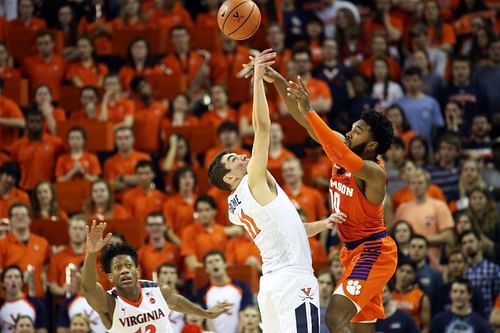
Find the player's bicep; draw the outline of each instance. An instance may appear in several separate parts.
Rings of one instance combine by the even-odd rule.
[[[376,163],[372,161],[364,161],[361,169],[353,173],[354,176],[364,181],[366,185],[365,193],[368,200],[374,204],[378,204],[382,203],[385,197],[386,190],[386,185],[387,177],[385,171]]]
[[[84,288],[83,291],[85,298],[89,304],[96,312],[101,313],[110,313],[110,311],[114,306],[114,299],[105,291],[100,283],[96,283],[96,287],[91,291],[86,291]]]

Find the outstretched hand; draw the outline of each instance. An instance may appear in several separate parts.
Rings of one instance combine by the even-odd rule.
[[[206,310],[206,318],[210,319],[214,319],[221,315],[221,314],[225,313],[229,311],[233,308],[233,303],[222,302],[217,304],[209,309]]]
[[[250,61],[247,63],[242,65],[242,70],[236,74],[236,77],[241,78],[249,78],[253,76],[254,72],[255,58],[259,55],[258,51],[254,50],[254,52],[251,52],[252,56],[249,56]],[[271,66],[266,66],[264,70],[264,74],[263,78],[266,82],[271,83],[273,83],[276,77],[280,76],[279,75]]]
[[[309,98],[309,91],[301,77],[297,75],[297,82],[293,81],[289,81],[289,85],[290,85],[287,89],[287,95],[293,99],[298,103],[298,108],[301,113],[306,113],[313,110],[312,109]]]
[[[88,225],[86,227],[86,251],[89,253],[97,253],[108,243],[112,236],[109,232],[103,239],[103,234],[106,227],[106,223],[102,222],[96,225],[96,220],[93,220],[90,229]]]
[[[274,64],[277,53],[275,52],[271,49],[266,49],[255,57],[254,62],[254,79],[259,80],[263,79],[264,77],[265,72],[265,68]]]
[[[339,212],[333,212],[327,219],[326,217],[327,227],[329,229],[334,229],[336,224],[341,224],[346,221],[347,216],[345,213]]]

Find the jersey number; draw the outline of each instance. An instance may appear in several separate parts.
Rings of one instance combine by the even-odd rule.
[[[133,333],[155,333],[156,331],[156,326],[151,324],[150,324],[146,326],[145,326],[144,330],[141,328],[140,328],[136,331]]]
[[[245,228],[249,233],[253,239],[257,237],[257,236],[261,231],[257,226],[255,222],[251,217],[247,215],[241,209],[241,214],[240,221],[245,227]]]
[[[340,212],[340,195],[338,192],[334,192],[331,188],[330,190],[330,194],[332,199],[332,208],[334,212]]]

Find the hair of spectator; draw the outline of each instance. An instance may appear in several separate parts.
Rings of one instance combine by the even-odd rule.
[[[456,277],[451,283],[451,287],[453,287],[453,284],[459,284],[465,286],[467,291],[470,296],[473,292],[471,282],[467,278],[461,277]]]
[[[47,184],[50,190],[52,198],[49,205],[49,210],[48,212],[50,216],[58,216],[60,212],[59,206],[56,199],[54,186],[50,181],[42,180],[36,184],[35,188],[31,195],[32,199],[32,208],[31,206],[32,214],[33,218],[42,218],[42,211],[41,204],[38,198],[38,193],[37,195],[38,190],[41,185]]]
[[[395,136],[393,141],[392,146],[395,146],[400,148],[405,149],[405,144],[403,140],[399,137]]]
[[[413,178],[423,176],[425,180],[427,186],[429,186],[432,182],[431,176],[429,172],[422,168],[418,167],[417,167],[410,177]]]
[[[461,147],[461,143],[460,138],[457,134],[449,132],[447,132],[440,136],[439,138],[437,148],[438,146],[438,150],[442,143],[446,143],[451,145],[458,151],[460,151]]]
[[[419,68],[415,66],[411,66],[404,71],[403,76],[403,77],[407,77],[418,76],[419,79],[422,79],[422,72]]]
[[[0,165],[0,175],[4,174],[13,177],[15,180],[16,186],[21,177],[21,170],[18,163],[14,161],[7,161]]]
[[[386,116],[381,113],[371,110],[373,111],[367,111],[362,114],[361,119],[369,125],[374,141],[378,143],[377,149],[376,150],[377,154],[384,154],[390,147],[392,143],[394,138],[394,134],[393,127],[391,123]]]
[[[226,121],[222,123],[221,123],[217,129],[217,135],[219,136],[221,133],[226,132],[234,132],[238,134],[239,134],[239,130],[238,125],[234,122],[230,121]]]
[[[456,249],[452,249],[448,254],[448,262],[451,257],[456,255],[460,255],[464,261],[465,263],[466,259],[466,258],[464,254],[460,248],[454,248]]]
[[[26,203],[18,201],[16,202],[15,202],[9,207],[8,212],[9,219],[10,219],[12,218],[12,214],[14,209],[22,207],[26,209],[28,213],[28,215],[31,215],[31,210],[29,206]]]
[[[156,274],[159,276],[163,268],[170,268],[174,269],[177,275],[179,275],[179,270],[177,266],[176,265],[169,262],[166,262],[162,264],[156,269]]]
[[[196,200],[194,206],[195,210],[197,210],[199,203],[206,203],[212,207],[212,208],[217,210],[217,204],[214,198],[211,196],[207,194],[203,195],[200,195]]]
[[[133,131],[132,127],[126,126],[121,126],[119,127],[118,127],[114,130],[115,134],[115,136],[118,132],[123,131],[129,131],[132,136],[133,136]]]
[[[23,276],[23,272],[21,268],[17,265],[13,264],[15,265],[10,265],[4,268],[1,274],[0,279],[1,277],[1,281],[3,284],[6,274],[11,270],[15,270],[19,271],[22,280]]]
[[[36,38],[39,39],[43,37],[49,36],[52,41],[54,41],[54,36],[52,32],[48,30],[42,30],[36,34]]]
[[[335,285],[337,281],[336,281],[334,276],[330,269],[331,268],[326,267],[326,268],[321,269],[317,275],[318,278],[323,275],[328,275],[333,283]]]
[[[481,240],[481,236],[479,232],[471,229],[472,230],[467,230],[460,234],[459,236],[459,240],[460,244],[462,243],[464,238],[469,235],[473,235],[479,242]]]
[[[111,272],[111,263],[114,258],[121,255],[127,256],[131,257],[136,267],[138,266],[138,258],[136,250],[129,244],[125,243],[120,243],[116,244],[110,245],[105,246],[103,250],[100,258],[103,269],[105,273],[110,274]]]
[[[211,162],[208,169],[209,181],[212,185],[223,191],[231,191],[230,185],[224,181],[224,178],[231,170],[227,168],[222,161],[222,159],[225,155],[230,153],[229,151],[225,150],[217,154]]]
[[[136,173],[139,169],[140,169],[148,167],[153,173],[154,171],[154,163],[149,160],[147,160],[143,159],[145,160],[140,160],[136,163],[135,168]]]
[[[424,235],[416,234],[416,233],[410,238],[410,242],[416,239],[421,240],[423,240],[427,248],[429,246],[429,242],[426,237],[422,236]]]
[[[189,172],[192,176],[194,180],[194,186],[198,185],[197,184],[197,178],[196,174],[193,169],[189,166],[185,166],[180,168],[175,171],[172,180],[172,184],[176,192],[179,192],[180,188],[180,181],[181,177]]]
[[[223,252],[219,250],[213,249],[205,253],[203,257],[203,264],[206,265],[206,261],[208,257],[215,256],[219,256],[222,258],[223,262],[226,262],[226,260]]]
[[[294,59],[296,55],[301,54],[307,54],[309,60],[312,60],[312,53],[309,47],[304,45],[299,45],[295,47],[294,47],[292,51],[292,58]]]
[[[87,139],[87,135],[85,129],[81,127],[73,127],[68,130],[67,138],[68,137],[69,139],[70,134],[74,132],[77,132],[81,134],[85,142]]]
[[[34,327],[34,323],[32,318],[28,315],[18,315],[16,319],[15,320],[15,327],[16,329],[18,324],[21,320],[25,319],[29,320]]]
[[[77,215],[73,215],[70,219],[69,217],[67,224],[69,229],[70,226],[71,228],[72,223],[78,221],[82,221],[86,224],[88,223],[87,218],[82,214],[75,214]]]
[[[173,36],[174,32],[179,31],[184,31],[189,34],[189,32],[186,26],[180,24],[173,26],[170,30],[170,36]]]
[[[398,110],[402,118],[402,131],[405,132],[411,130],[411,127],[407,118],[402,107],[397,104],[391,104],[386,110],[385,114],[387,115],[387,112],[392,109]]]
[[[155,65],[154,60],[153,53],[152,55],[150,43],[149,44],[148,40],[143,37],[137,37],[129,43],[128,47],[127,60],[129,65],[135,69],[136,65],[132,54],[132,49],[135,43],[140,42],[144,42],[146,47],[147,52],[146,53],[146,58],[144,63],[144,67],[152,67]]]
[[[142,76],[134,76],[130,82],[130,85],[129,83],[131,90],[135,93],[137,93],[140,86],[142,82],[147,82],[145,78]]]
[[[398,220],[390,227],[389,232],[390,236],[394,239],[395,239],[395,235],[397,227],[402,224],[404,224],[409,228],[410,234],[409,240],[411,240],[411,239],[415,234],[414,230],[411,224],[406,220]]]
[[[403,266],[410,266],[413,270],[415,274],[418,272],[418,268],[416,263],[408,259],[403,259],[398,261],[397,266],[399,268]]]
[[[30,117],[38,117],[42,119],[44,118],[44,116],[42,112],[35,108],[31,107],[32,108],[28,108],[25,114],[25,119],[27,119]]]

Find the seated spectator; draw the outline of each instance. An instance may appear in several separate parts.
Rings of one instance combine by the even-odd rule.
[[[429,56],[425,50],[421,49],[417,49],[411,54],[412,60],[412,64],[421,70],[422,74],[422,78],[423,84],[422,89],[423,93],[432,97],[439,101],[442,99],[442,94],[446,87],[447,83],[442,76],[435,73],[431,67],[431,62]]]
[[[469,137],[464,140],[463,148],[462,150],[465,155],[471,158],[481,159],[486,160],[490,158],[492,154],[492,135],[491,137],[492,126],[490,118],[484,113],[476,113],[472,118],[470,133]]]
[[[106,65],[98,63],[95,58],[95,47],[93,41],[88,37],[82,36],[78,38],[76,43],[79,57],[76,61],[68,64],[66,74],[66,80],[70,81],[74,86],[82,88],[86,86],[98,87],[102,87],[104,78],[108,73],[108,69]]]
[[[403,91],[400,85],[395,82],[390,80],[389,65],[386,59],[382,58],[375,58],[373,61],[373,67],[372,71],[373,75],[372,86],[372,96],[380,101],[381,105],[384,110],[394,103],[396,101],[403,97]]]
[[[371,96],[371,91],[369,81],[367,77],[359,73],[354,73],[351,78],[352,89],[350,89],[349,96],[350,100],[349,101],[350,107],[340,114],[340,124],[336,125],[341,129],[345,129],[345,131],[349,131],[352,123],[359,119],[362,113],[368,110],[374,109],[380,102],[379,100]]]
[[[96,54],[100,56],[109,56],[112,52],[111,36],[113,28],[111,22],[107,20],[108,16],[107,7],[101,3],[97,3],[95,7],[96,11],[91,11],[86,15],[82,16],[78,24],[78,32],[80,35],[89,36],[94,39]]]
[[[9,63],[11,59],[8,51],[7,46],[4,41],[0,41],[0,79],[5,80],[5,79],[16,78],[20,78],[21,74],[18,69],[12,67]]]
[[[67,213],[60,209],[57,200],[55,193],[53,184],[47,181],[42,181],[37,184],[33,192],[31,205],[32,207],[32,217],[35,219],[49,219],[52,221],[67,221],[68,217]]]
[[[65,111],[61,108],[57,107],[54,107],[51,88],[47,85],[42,85],[35,88],[35,103],[34,108],[39,111],[44,115],[44,131],[49,134],[56,135],[57,133],[57,123],[65,121],[66,119]]]
[[[180,277],[179,276],[179,270],[176,265],[169,263],[163,263],[155,270],[156,276],[155,282],[156,281],[161,285],[166,285],[170,287],[175,293],[181,294],[178,289]],[[185,323],[184,320],[185,314],[183,313],[171,310],[169,316],[169,320],[174,332],[174,333],[181,332],[182,329]]]
[[[330,332],[326,325],[326,314],[327,308],[332,297],[334,289],[336,282],[333,276],[328,268],[327,269],[320,271],[317,276],[318,283],[319,289],[320,311],[320,333],[328,333]]]
[[[218,28],[217,17],[219,6],[219,0],[208,0],[205,4],[205,10],[196,16],[195,25],[196,29],[211,29]]]
[[[248,47],[238,44],[237,41],[232,39],[221,33],[220,37],[222,45],[222,50],[213,50],[213,52],[210,61],[210,65],[211,81],[215,84],[219,84],[228,85],[229,83],[228,79],[231,77],[235,77],[241,71],[243,64],[247,63],[250,55]]]
[[[268,166],[269,170],[281,170],[284,162],[287,159],[295,158],[295,155],[289,150],[285,146],[283,142],[284,140],[284,134],[281,125],[278,123],[272,123],[270,130]]]
[[[471,62],[474,67],[484,65],[490,63],[489,50],[491,42],[495,40],[496,35],[491,27],[483,26],[485,27],[480,27],[472,33],[471,47],[467,55],[469,55]]]
[[[166,195],[155,188],[154,180],[155,176],[154,167],[153,163],[149,160],[141,160],[136,163],[135,170],[137,181],[137,186],[129,189],[123,194],[122,203],[134,219],[138,219],[139,223],[144,223],[148,215],[153,212],[161,211],[166,199]]]
[[[165,203],[163,209],[163,213],[166,218],[168,226],[168,236],[171,241],[179,247],[181,244],[181,238],[184,231],[189,225],[193,223],[194,210],[197,199],[196,187],[197,183],[197,179],[196,175],[191,167],[185,166],[176,170],[173,176],[172,183],[175,192],[168,199]],[[192,243],[192,239],[188,242]]]
[[[34,16],[35,10],[35,1],[31,0],[19,0],[18,5],[18,14],[17,18],[9,21],[9,29],[13,34],[17,30],[21,29],[23,30],[40,31],[46,29],[47,25],[44,19],[40,18]]]
[[[174,266],[179,264],[179,248],[167,240],[166,236],[168,228],[164,216],[159,212],[152,212],[145,218],[146,228],[148,235],[148,242],[138,250],[139,267],[141,272],[142,279],[152,280],[154,276],[154,272],[157,271],[162,263],[168,263],[174,265]]]
[[[389,72],[389,76],[393,82],[400,82],[401,71],[400,67],[397,61],[389,54],[389,50],[387,38],[385,34],[374,33],[371,38],[371,44],[370,56],[364,60],[359,66],[358,70],[363,74],[369,79],[373,79],[374,59],[385,59],[388,66]],[[383,1],[385,0],[378,0]]]
[[[157,8],[151,12],[149,20],[152,25],[164,30],[168,32],[173,28],[178,25],[182,25],[188,28],[193,28],[193,21],[188,11],[183,7],[182,3],[178,2],[174,0],[163,0],[158,7],[162,8]]]
[[[245,149],[241,148],[241,139],[238,127],[236,123],[227,121],[221,124],[217,129],[217,135],[219,143],[218,146],[212,148],[207,151],[205,155],[205,168],[208,168],[213,159],[219,152],[223,150],[227,150],[235,153],[239,155],[245,155],[250,156],[250,152]]]
[[[214,128],[218,128],[222,123],[230,121],[230,122],[238,123],[238,115],[236,110],[232,108],[229,104],[229,98],[227,89],[221,85],[215,85],[210,88],[210,93],[211,103],[212,107],[205,113],[201,116],[201,124],[208,126],[212,126]]]
[[[97,121],[97,117],[100,112],[99,98],[99,94],[98,90],[94,87],[90,86],[84,86],[80,91],[80,99],[81,109],[77,110],[71,110],[70,119],[79,120],[92,120]]]
[[[496,299],[495,305],[490,317],[490,323],[496,331],[494,332],[498,333],[498,332],[500,328],[500,294],[499,294]]]
[[[42,85],[46,85],[49,86],[55,101],[59,101],[60,97],[60,89],[66,68],[66,63],[62,57],[55,53],[55,45],[54,36],[49,31],[42,31],[37,34],[36,42],[38,54],[23,59],[22,70],[26,77],[29,79],[31,90]],[[23,0],[27,2],[32,0]]]
[[[429,298],[421,289],[416,286],[416,277],[417,271],[415,264],[411,262],[404,262],[398,262],[398,267],[395,276],[395,284],[392,293],[392,299],[398,309],[411,316],[416,324],[422,331],[426,332],[429,328],[431,317],[431,306]]]
[[[273,68],[277,70],[280,73],[286,73],[287,64],[292,58],[292,53],[290,49],[288,49],[285,43],[286,34],[278,23],[272,23],[268,25],[266,32],[266,46],[273,49],[277,54]]]
[[[43,114],[35,110],[31,109],[25,114],[26,124],[26,136],[15,141],[11,148],[12,159],[18,163],[22,171],[20,183],[20,187],[30,191],[34,189],[35,185],[44,180],[51,180],[53,177],[53,171],[59,154],[62,150],[63,146],[60,138],[59,138],[43,132]]]
[[[26,315],[19,315],[15,321],[14,333],[35,333],[35,325],[32,318],[30,316]]]
[[[162,128],[177,127],[183,127],[194,126],[199,125],[200,119],[194,115],[190,114],[191,99],[187,94],[181,93],[176,95],[171,103],[171,108],[172,110],[169,115],[169,118],[163,120]],[[164,142],[169,138],[162,137],[162,139]]]
[[[137,177],[135,174],[135,166],[138,161],[143,160],[150,160],[150,156],[134,149],[134,138],[132,129],[128,127],[120,127],[115,130],[115,143],[117,151],[114,155],[107,159],[104,164],[104,176],[111,184],[114,190],[123,190],[135,186],[137,183]]]
[[[132,79],[136,76],[147,76],[157,74],[162,74],[160,66],[156,64],[149,42],[144,37],[139,37],[130,42],[128,49],[127,63],[120,69],[119,75],[122,86],[125,90],[130,92],[132,90],[131,83]]]
[[[262,329],[260,328],[261,320],[261,315],[257,306],[248,306],[240,312],[238,333],[262,333]]]
[[[478,161],[474,159],[468,159],[462,162],[460,177],[458,183],[459,194],[459,198],[456,202],[456,209],[461,210],[466,209],[469,205],[470,201],[469,197],[472,190],[477,188],[481,189],[485,189],[485,185],[484,181],[481,176],[480,171],[480,166]]]
[[[451,24],[443,23],[440,17],[439,6],[439,2],[436,0],[431,0],[424,3],[424,10],[423,21],[427,28],[429,38],[431,42],[431,47],[437,47],[448,53],[451,53],[456,42],[456,38],[454,30]]]
[[[216,333],[235,332],[238,327],[239,317],[239,311],[253,304],[253,297],[250,288],[245,282],[232,279],[228,276],[226,268],[226,262],[223,252],[216,250],[210,250],[203,255],[203,265],[209,278],[209,283],[205,285],[197,291],[195,298],[198,303],[205,308],[209,308],[221,302],[228,302],[234,305],[232,310],[216,319],[209,320],[208,323]]]
[[[103,221],[115,219],[126,219],[130,217],[129,212],[121,205],[114,202],[113,195],[110,184],[104,180],[100,179],[92,183],[91,190],[91,196],[84,206],[82,210],[88,219],[95,219]]]
[[[104,122],[109,122],[113,123],[115,129],[122,127],[132,127],[134,120],[134,103],[122,96],[122,87],[118,75],[114,74],[107,74],[104,79],[104,93],[100,107],[98,116],[98,120]]]
[[[401,177],[400,169],[403,169],[406,161],[405,158],[405,144],[399,137],[395,137],[390,147],[387,151],[384,156],[385,164],[385,168],[388,179],[387,190],[389,195],[393,195],[397,191],[401,190],[401,189],[406,187],[405,181]]]
[[[431,149],[426,139],[421,136],[417,135],[411,139],[408,146],[409,150],[408,151],[408,160],[412,161],[416,167],[425,168],[429,167],[431,165],[432,161]]]
[[[397,42],[402,37],[404,26],[403,22],[391,12],[392,2],[385,0],[375,0],[375,10],[371,12],[371,17],[365,20],[363,27],[368,40],[373,39],[375,34],[383,34],[388,36],[388,40],[392,42]]]
[[[349,12],[353,17],[356,22],[360,23],[360,16],[358,8],[352,3],[348,1],[340,0],[327,0],[322,2],[321,8],[316,11],[316,15],[323,21],[325,31],[325,35],[330,38],[332,38],[336,36],[338,32],[335,23],[338,22],[341,10],[345,10]]]
[[[24,294],[22,290],[23,286],[23,272],[18,265],[9,265],[2,270],[1,278],[4,291],[5,302],[0,308],[0,314],[1,328],[2,332],[9,333],[19,331],[19,327],[27,324],[27,320],[21,319],[21,315],[28,317],[35,329],[33,332],[40,333],[48,333],[48,322],[49,316],[45,306],[41,300]],[[24,321],[20,324],[18,320]]]
[[[460,237],[464,232],[472,230],[477,232],[481,235],[481,239],[483,246],[483,250],[486,246],[484,244],[487,238],[481,231],[476,219],[475,219],[466,211],[461,211],[456,214],[455,219],[455,225],[454,229],[455,237],[455,246],[460,247],[459,241]]]
[[[145,17],[142,12],[139,0],[124,0],[121,6],[121,11],[119,16],[111,22],[113,30],[123,29],[124,30],[132,30],[139,31],[143,30],[148,27]]]
[[[383,292],[382,299],[382,304],[384,307],[385,319],[378,319],[375,325],[375,329],[377,332],[392,333],[399,333],[403,332],[408,333],[418,333],[419,331],[415,322],[411,316],[401,310],[392,299],[392,291],[388,284],[386,285]]]
[[[11,205],[16,202],[22,202],[30,206],[30,199],[27,193],[17,187],[18,184],[21,177],[21,171],[18,164],[12,161],[8,161],[1,164],[0,169],[0,218],[4,218],[8,217],[8,212]]]
[[[13,265],[19,266],[21,270],[27,271],[29,267],[33,268],[32,273],[27,273],[30,277],[28,284],[30,295],[39,298],[43,298],[45,293],[42,284],[42,277],[45,266],[48,262],[50,254],[50,247],[46,239],[40,236],[31,233],[30,228],[31,223],[30,210],[26,204],[17,202],[13,204],[9,210],[9,218],[11,226],[11,231],[4,239],[0,240],[0,269],[4,269],[8,266]]]
[[[479,288],[484,300],[483,305],[484,311],[488,317],[492,310],[495,298],[500,292],[500,266],[484,258],[484,253],[481,247],[481,239],[479,234],[473,231],[467,231],[461,235],[460,240],[461,247],[463,252],[467,258],[468,266],[464,276],[470,281],[473,287]]]
[[[446,103],[444,110],[445,120],[445,126],[437,131],[436,132],[437,136],[439,136],[443,133],[452,133],[464,137],[466,136],[469,129],[469,124],[464,118],[464,110],[461,104],[454,101],[450,101]]]
[[[498,204],[500,204],[500,138],[498,138],[491,144],[492,152],[491,161],[485,167],[482,171],[482,175],[484,180],[488,187],[488,191],[492,193]]]
[[[85,257],[85,251],[86,229],[87,221],[83,215],[76,215],[68,220],[67,226],[67,230],[69,241],[69,246],[60,252],[50,258],[50,261],[47,276],[47,281],[50,292],[55,297],[59,298],[64,297],[70,293],[72,286],[67,284],[67,275],[66,271],[71,263],[76,269],[82,263]]]
[[[430,333],[436,333],[461,330],[463,331],[482,332],[490,332],[491,328],[486,319],[472,309],[470,302],[472,294],[472,288],[471,283],[466,279],[462,278],[456,280],[451,284],[451,288],[449,293],[451,301],[451,308],[436,315],[431,322]]]
[[[55,174],[57,178],[57,181],[68,181],[78,179],[84,179],[92,182],[96,180],[101,173],[101,168],[98,159],[96,155],[85,151],[86,133],[83,128],[75,127],[68,130],[68,141],[70,152],[67,154],[59,156],[56,165]]]
[[[413,228],[409,222],[405,220],[397,220],[391,227],[389,232],[391,236],[397,244],[398,252],[398,260],[408,260],[409,258],[410,241],[415,234]]]

